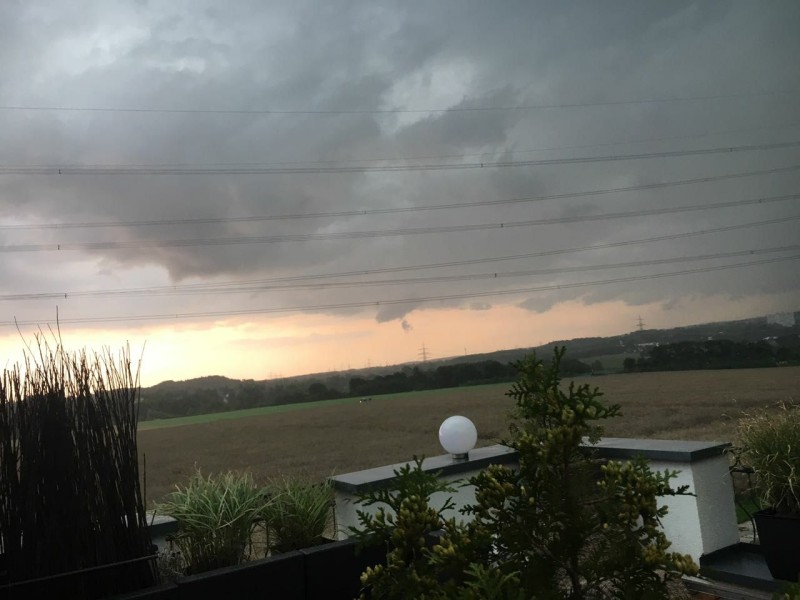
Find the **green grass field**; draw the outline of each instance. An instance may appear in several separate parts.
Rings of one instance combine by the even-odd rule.
[[[580,361],[591,366],[595,361],[599,361],[603,366],[603,371],[607,373],[623,372],[623,363],[626,358],[632,358],[636,359],[639,355],[635,353],[623,353],[619,354],[612,354],[600,355],[582,359]]]
[[[322,407],[352,404],[357,404],[361,402],[361,397],[318,401],[256,408],[171,418],[143,421],[139,423],[138,430],[142,431],[208,423],[291,412],[314,409]],[[441,389],[406,392],[376,396],[371,397],[371,401],[382,401],[409,398],[423,398],[427,396],[434,398],[441,394]],[[508,383],[470,386],[469,390],[490,390],[494,388],[501,388],[505,391],[510,387]]]
[[[359,399],[349,398],[345,399],[339,399],[273,406],[214,413],[196,415],[166,419],[157,419],[140,422],[138,430],[141,431],[207,423],[228,420],[233,420],[266,415],[283,413],[301,410],[307,410],[324,406],[331,406],[343,404],[358,403]]]

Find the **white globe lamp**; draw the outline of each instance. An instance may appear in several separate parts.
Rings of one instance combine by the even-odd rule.
[[[477,431],[475,426],[471,420],[463,416],[451,416],[442,423],[439,430],[439,439],[441,444],[445,451],[453,455],[453,459],[462,461],[467,460],[469,451],[473,449],[477,441]]]

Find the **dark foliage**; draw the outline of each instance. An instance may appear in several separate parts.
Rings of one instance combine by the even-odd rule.
[[[690,557],[671,552],[660,522],[668,510],[659,504],[659,497],[687,493],[687,487],[670,488],[674,472],[653,472],[642,457],[626,462],[600,461],[584,442],[597,443],[602,435],[602,421],[620,415],[620,406],[603,403],[601,391],[586,384],[562,385],[560,366],[564,350],[557,348],[549,366],[532,356],[519,364],[519,378],[508,393],[516,403],[505,444],[517,451],[519,466],[490,465],[469,480],[475,488],[475,502],[461,509],[473,519],[465,524],[443,515],[450,502],[437,511],[430,503],[433,493],[448,491],[435,474],[424,472],[420,461],[395,471],[394,487],[371,491],[361,498],[363,505],[379,505],[376,513],[358,512],[363,534],[385,540],[389,548],[386,565],[365,570],[361,581],[374,598],[396,600],[410,597],[431,600],[591,600],[668,599],[668,582],[697,569]]]
[[[626,371],[653,371],[774,367],[784,363],[793,364],[800,363],[800,345],[797,336],[788,335],[755,342],[745,341],[735,341],[726,339],[699,341],[685,341],[651,347],[646,355],[638,360],[626,359],[624,366]]]
[[[439,366],[432,370],[426,371],[416,368],[368,379],[357,377],[350,379],[349,389],[352,396],[366,396],[422,390],[497,383],[513,381],[518,371],[512,364],[505,364],[492,360],[476,362],[466,362]],[[591,366],[574,359],[564,359],[560,367],[562,375],[571,376],[591,373]]]
[[[144,391],[142,403],[143,420],[176,417],[268,406],[292,404],[323,400],[376,395],[511,381],[516,373],[513,367],[494,361],[445,365],[429,370],[418,367],[406,367],[399,371],[382,374],[359,376],[343,381],[336,379],[328,382],[307,378],[294,378],[275,383],[230,380],[223,378],[203,378],[189,382],[165,382]],[[590,367],[578,361],[571,361],[566,365],[568,374],[589,373]]]
[[[53,349],[40,337],[35,353],[28,351],[24,366],[4,371],[0,388],[0,551],[4,553],[10,583],[149,556],[151,545],[139,481],[136,435],[138,415],[138,373],[134,377],[127,351],[116,362],[111,355],[68,354],[57,339]],[[125,577],[113,582],[117,592],[154,584],[155,578],[151,562],[143,561],[138,568],[127,568]],[[88,586],[83,597],[90,598],[95,593]]]

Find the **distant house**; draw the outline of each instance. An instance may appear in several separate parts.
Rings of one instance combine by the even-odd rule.
[[[777,313],[767,316],[766,319],[767,324],[774,324],[788,327],[792,327],[798,324],[798,313],[787,312],[785,313]]]
[[[645,343],[639,343],[635,344],[635,348],[638,353],[643,353],[652,348],[661,346],[659,342],[647,342]]]

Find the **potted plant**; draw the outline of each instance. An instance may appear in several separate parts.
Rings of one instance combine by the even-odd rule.
[[[41,334],[35,336],[35,344],[24,349],[22,362],[0,371],[0,562],[0,598],[56,597],[95,598],[147,588],[158,582],[154,555],[140,486],[136,435],[139,406],[138,368],[133,370],[129,352],[125,349],[116,358],[109,349],[98,355],[84,350],[68,352],[57,332],[51,340]]]
[[[198,470],[186,486],[178,485],[157,511],[177,519],[178,531],[170,537],[185,565],[185,574],[194,574],[219,568],[238,565],[244,560],[247,547],[251,542],[254,531],[261,521],[261,514],[270,501],[253,481],[250,475],[230,472],[216,476],[204,477]]]
[[[268,546],[274,552],[284,552],[312,547],[331,540],[325,536],[333,536],[334,504],[334,493],[330,482],[316,483],[301,477],[281,476],[270,481],[263,492],[270,500],[261,513],[268,535]]]
[[[743,465],[752,469],[755,477],[754,488],[763,509],[755,513],[754,518],[763,553],[771,573],[777,579],[797,581],[800,573],[800,408],[784,404],[777,413],[764,410],[741,419],[738,428],[738,446],[735,453]]]

